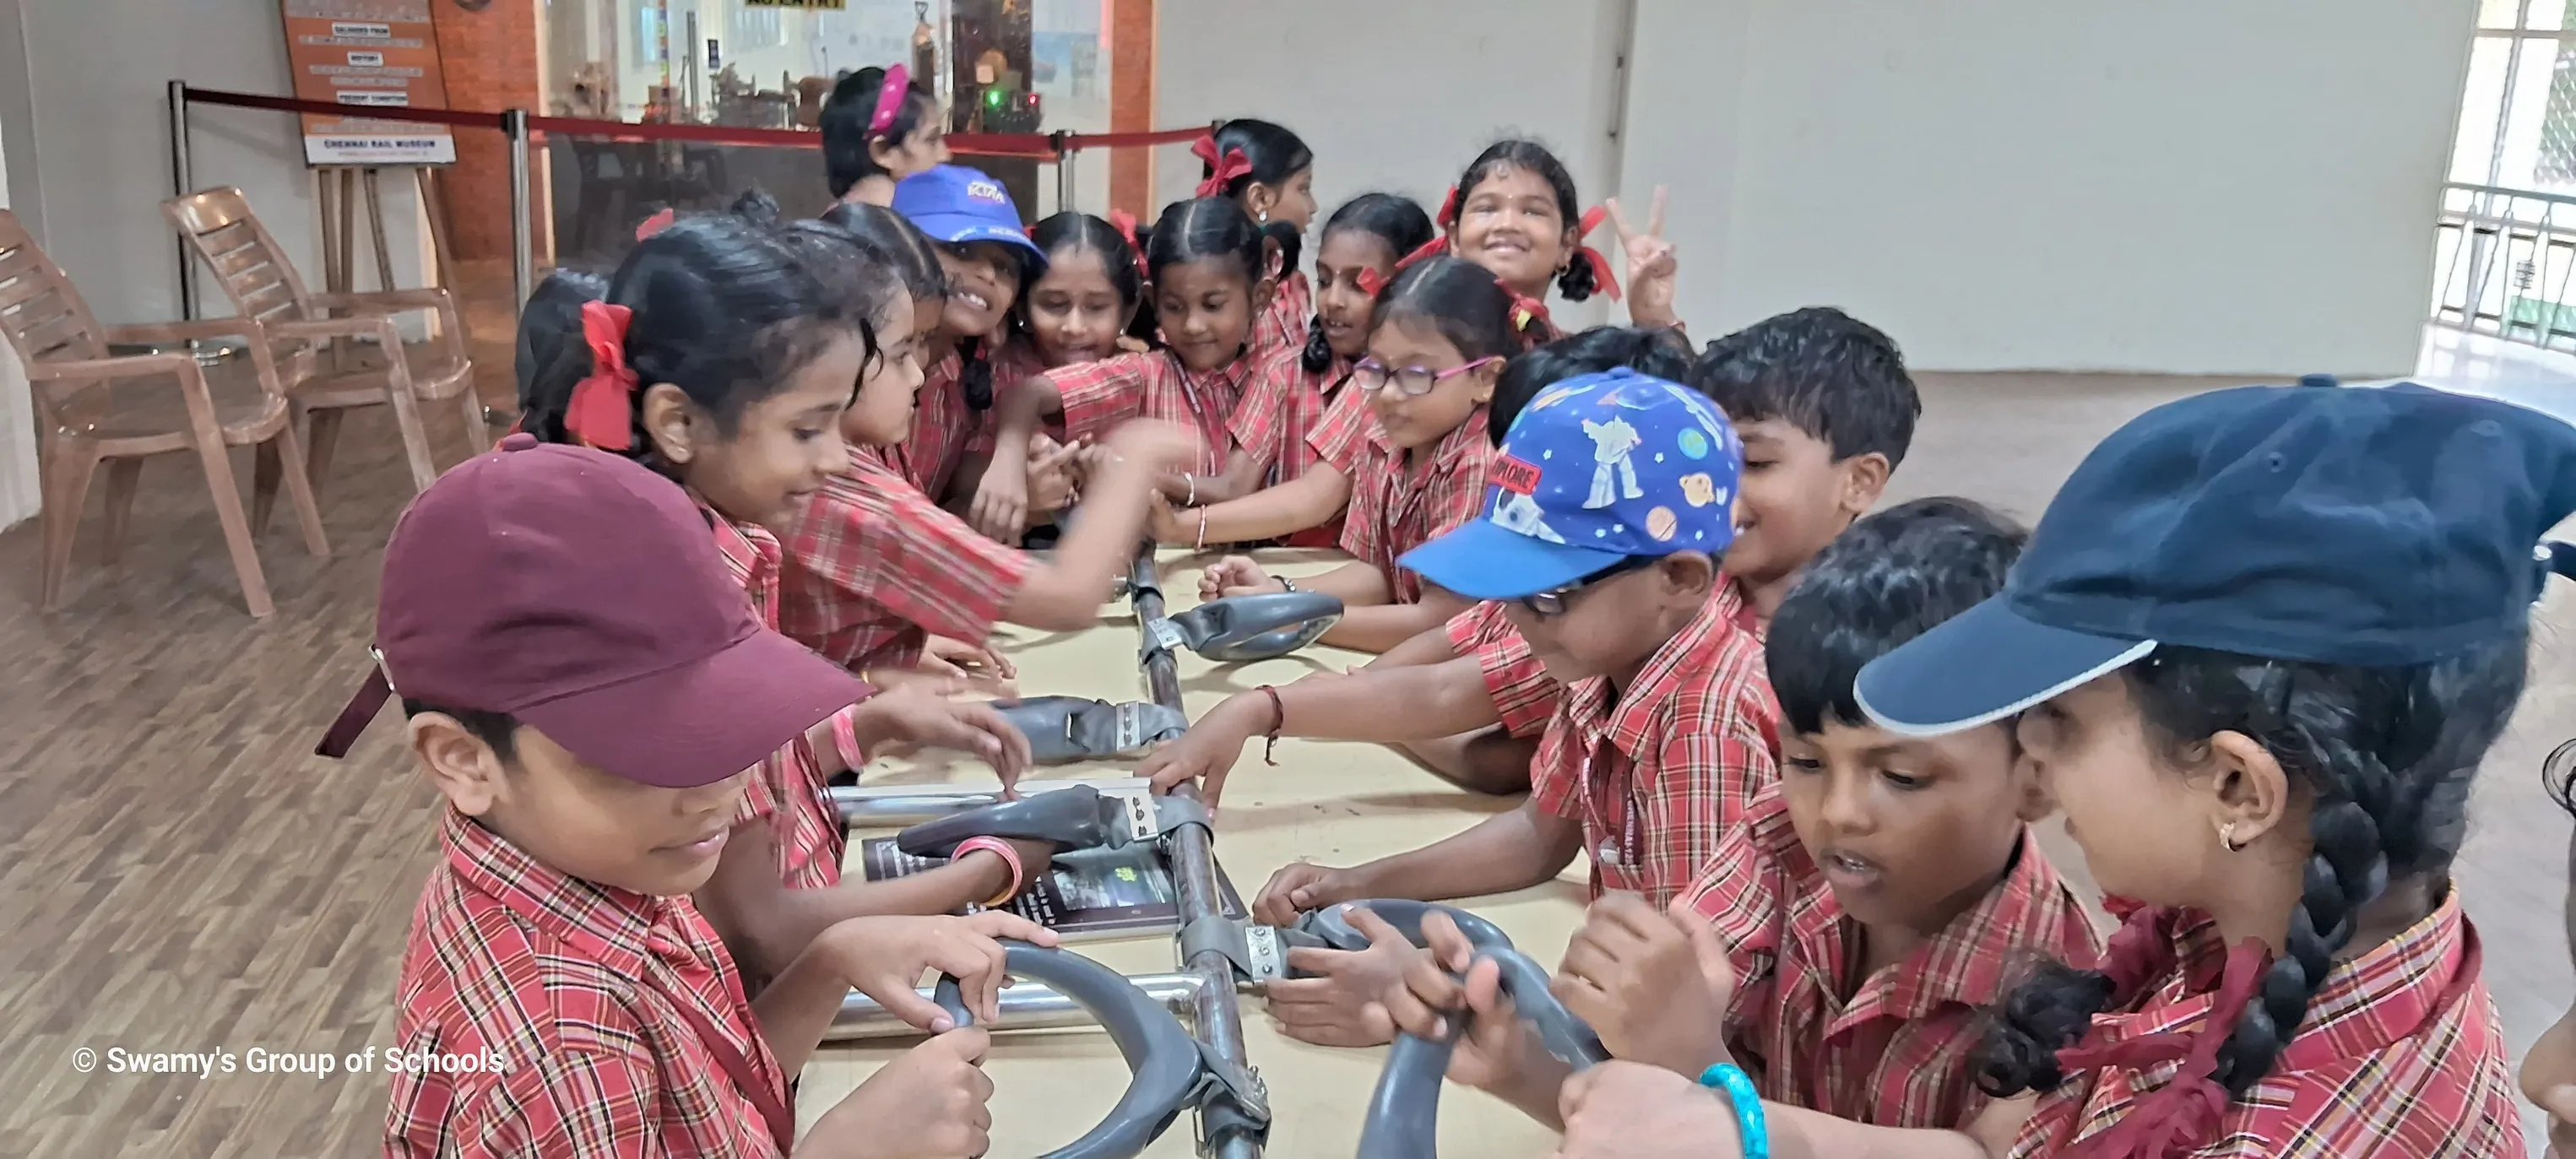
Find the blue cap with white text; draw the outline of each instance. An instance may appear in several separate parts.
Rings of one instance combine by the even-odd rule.
[[[941,165],[904,179],[896,185],[892,207],[936,242],[960,244],[983,241],[1016,246],[1043,263],[1045,253],[1030,240],[1010,195],[998,180],[978,170],[954,165]]]

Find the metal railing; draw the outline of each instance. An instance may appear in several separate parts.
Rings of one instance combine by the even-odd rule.
[[[2436,325],[2550,349],[2576,350],[2576,196],[2451,182],[2444,187],[2436,228],[2435,285],[2429,320]]]

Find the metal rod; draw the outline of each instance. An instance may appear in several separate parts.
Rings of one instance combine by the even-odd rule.
[[[1234,997],[1235,965],[1221,950],[1205,949],[1191,955],[1182,966],[1205,981],[1191,1002],[1196,1036],[1219,1056],[1241,1067],[1248,1062],[1241,1018]],[[1201,919],[1225,919],[1211,837],[1203,826],[1183,825],[1167,834],[1166,851],[1176,888],[1180,920],[1184,928]],[[1133,604],[1140,627],[1164,615],[1164,601],[1159,590],[1154,545],[1141,547],[1131,573]],[[1183,708],[1174,658],[1169,648],[1155,651],[1143,669],[1153,702],[1177,710]],[[1220,1159],[1260,1159],[1261,1146],[1241,1134],[1230,1134],[1202,1152]],[[1172,790],[1175,797],[1196,801],[1196,787],[1185,785]]]
[[[168,82],[167,89],[173,196],[184,196],[195,191],[187,103],[187,85],[183,80],[173,79]],[[177,242],[179,304],[183,319],[193,321],[197,318],[194,257],[186,240],[183,236]]]
[[[513,317],[515,321],[533,291],[535,276],[531,204],[528,115],[524,109],[510,109],[504,111],[504,131],[509,143],[509,170],[511,191],[514,291]]]
[[[833,801],[842,819],[850,824],[868,827],[899,827],[997,803],[1002,800],[996,790],[960,790],[948,791],[926,788],[921,793],[892,796],[873,794],[857,787],[843,786],[832,788]]]
[[[1003,988],[1000,997],[1000,1020],[982,1024],[995,1031],[1009,1031],[1097,1026],[1092,1015],[1073,1000],[1038,982],[1022,981]],[[922,1032],[863,994],[853,991],[845,998],[840,1011],[824,1035],[825,1042],[918,1036]],[[1177,1016],[1192,1012],[1206,981],[1194,972],[1134,976],[1128,980]],[[923,999],[932,998],[931,988],[918,990]]]

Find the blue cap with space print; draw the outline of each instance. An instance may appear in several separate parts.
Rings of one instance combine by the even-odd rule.
[[[1686,550],[1718,555],[1733,541],[1732,509],[1742,462],[1742,444],[1729,422],[1710,400],[1689,388],[1624,368],[1570,379],[1542,391],[1517,417],[1487,471],[1492,490],[1485,515],[1407,553],[1399,562],[1432,583],[1471,600],[1515,599],[1562,589],[1638,557],[1659,557]]]

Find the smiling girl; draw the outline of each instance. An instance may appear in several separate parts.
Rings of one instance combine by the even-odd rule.
[[[995,359],[1006,338],[1009,314],[1028,282],[1043,270],[1045,254],[1024,232],[1016,207],[1000,183],[977,170],[944,164],[901,182],[892,205],[935,244],[947,278],[947,292],[938,324],[922,336],[921,361],[927,372],[910,438],[884,451],[889,461],[924,494],[940,501],[972,481],[961,478],[959,468],[987,422],[994,403]]]
[[[1254,328],[1254,345],[1265,352],[1294,348],[1311,309],[1312,292],[1300,266],[1302,239],[1319,209],[1313,195],[1313,153],[1297,135],[1274,122],[1239,117],[1222,123],[1192,146],[1204,172],[1196,195],[1234,200],[1267,235],[1275,250],[1269,272],[1278,289]]]
[[[907,68],[899,64],[890,69],[870,67],[844,77],[835,85],[822,110],[819,125],[831,195],[843,201],[884,206],[891,205],[898,182],[951,160],[942,111],[935,95],[912,84]]]

